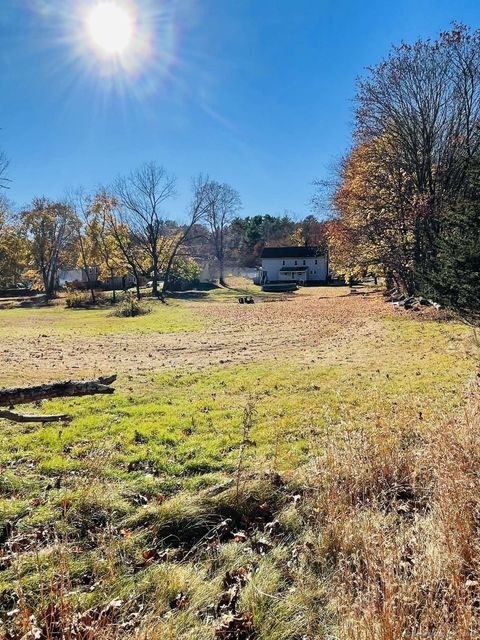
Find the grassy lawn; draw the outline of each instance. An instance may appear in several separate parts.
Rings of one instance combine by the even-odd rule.
[[[61,298],[47,306],[0,309],[0,337],[11,335],[30,337],[40,334],[60,337],[70,335],[97,336],[127,333],[171,333],[198,330],[205,326],[206,320],[184,304],[194,302],[205,303],[209,302],[232,303],[236,302],[239,296],[254,296],[258,300],[275,298],[275,294],[265,293],[252,283],[244,278],[229,278],[227,288],[214,288],[209,290],[180,293],[169,299],[167,305],[150,298],[151,289],[141,289],[146,302],[153,309],[151,314],[129,319],[120,318],[113,315],[111,307],[87,309],[66,309]]]
[[[67,309],[61,304],[57,304],[33,309],[29,308],[17,308],[0,311],[0,336],[14,335],[28,337],[40,334],[61,337],[67,335],[73,335],[98,336],[125,333],[169,333],[196,330],[203,326],[202,320],[197,317],[190,311],[172,300],[167,306],[155,301],[151,301],[153,310],[150,314],[127,319],[114,316],[111,308],[89,309]]]
[[[76,417],[69,426],[26,427],[21,434],[18,426],[4,425],[0,442],[0,462],[6,463],[17,458],[49,476],[86,469],[90,461],[82,462],[82,455],[97,449],[108,454],[108,463],[104,470],[107,477],[118,475],[125,482],[131,475],[123,473],[128,466],[138,464],[155,472],[160,490],[169,491],[217,482],[219,472],[231,473],[235,469],[242,432],[242,418],[245,406],[250,402],[255,406],[255,416],[250,436],[255,443],[248,456],[254,463],[278,470],[289,470],[306,461],[316,445],[315,437],[327,430],[374,429],[383,424],[393,429],[401,429],[417,419],[432,421],[462,403],[461,390],[472,370],[472,361],[462,350],[467,331],[457,326],[401,320],[388,322],[388,342],[371,349],[369,355],[352,353],[342,364],[325,365],[278,361],[206,369],[198,372],[173,371],[147,377],[141,387],[130,381],[114,395],[44,403],[44,412],[66,411]]]
[[[65,411],[75,417],[69,425],[14,425],[4,422],[0,434],[0,535],[4,549],[0,562],[0,612],[15,608],[20,592],[30,608],[42,612],[49,598],[67,600],[76,611],[102,606],[116,598],[126,603],[126,610],[138,611],[139,601],[154,609],[157,619],[148,623],[164,638],[211,638],[216,621],[197,613],[220,595],[225,572],[248,566],[253,580],[242,592],[242,608],[254,611],[259,638],[292,638],[294,622],[304,628],[306,615],[322,602],[321,582],[304,592],[284,592],[284,569],[303,526],[290,502],[279,507],[278,517],[287,538],[269,554],[253,553],[248,546],[224,540],[212,556],[200,541],[228,513],[237,528],[249,529],[261,509],[276,512],[276,489],[262,486],[261,474],[282,474],[295,493],[297,471],[323,458],[326,442],[344,441],[348,434],[381,440],[408,438],[414,429],[427,431],[463,404],[463,390],[474,369],[472,339],[467,328],[458,324],[391,316],[379,320],[383,333],[369,342],[352,340],[335,361],[309,363],[305,357],[264,359],[246,364],[206,367],[202,370],[174,369],[119,381],[115,396],[44,402],[43,412]],[[0,315],[0,334],[46,332],[60,336],[75,330],[84,335],[124,333],[125,319],[113,318],[105,311],[69,311],[59,308],[8,311]],[[191,332],[207,322],[178,300],[130,323],[129,332]],[[264,593],[274,594],[277,619],[274,627]],[[171,603],[181,593],[188,594],[188,611]],[[231,293],[219,291],[208,296],[230,300]],[[328,610],[323,611],[321,625],[330,626]],[[207,493],[225,484],[224,493]],[[19,541],[12,552],[8,537]]]

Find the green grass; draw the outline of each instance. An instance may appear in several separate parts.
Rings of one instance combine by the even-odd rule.
[[[289,470],[306,461],[312,454],[317,437],[329,429],[376,429],[381,422],[395,430],[420,417],[429,422],[462,403],[460,391],[471,371],[471,361],[458,345],[464,345],[463,331],[450,325],[403,321],[389,322],[389,340],[355,362],[350,360],[334,365],[274,361],[188,372],[172,371],[149,377],[140,388],[124,391],[125,381],[120,378],[115,395],[44,403],[45,412],[67,411],[75,420],[68,426],[49,425],[32,428],[6,424],[0,434],[0,464],[16,458],[28,460],[46,476],[88,469],[91,461],[82,457],[97,449],[108,456],[100,475],[129,483],[132,475],[126,471],[129,465],[138,465],[143,469],[132,478],[142,477],[146,470],[159,475],[157,485],[163,492],[195,487],[218,481],[218,473],[230,473],[235,469],[242,432],[243,411],[249,400],[255,404],[255,420],[250,437],[255,443],[248,452],[248,458],[269,468]]]
[[[16,308],[0,309],[0,338],[10,336],[21,336],[26,338],[42,334],[48,336],[60,337],[70,335],[93,336],[133,333],[145,334],[152,333],[172,333],[198,330],[207,325],[207,319],[203,316],[199,316],[191,306],[187,307],[185,303],[204,303],[209,302],[236,303],[239,296],[254,295],[258,300],[276,295],[264,293],[249,280],[242,278],[234,278],[229,281],[230,288],[221,287],[203,291],[196,291],[177,294],[167,300],[165,305],[150,297],[151,289],[141,289],[146,303],[152,307],[152,313],[134,318],[115,317],[110,307],[86,309],[66,309],[61,298],[53,304],[31,308]],[[106,292],[106,298],[111,294]]]
[[[171,300],[167,306],[156,301],[151,301],[153,313],[133,318],[113,317],[111,308],[91,309],[67,309],[59,304],[33,309],[28,308],[0,310],[0,336],[31,336],[41,334],[49,336],[61,336],[74,334],[88,336],[98,336],[136,332],[137,333],[165,333],[197,330],[205,326],[205,320],[194,314],[183,305]]]

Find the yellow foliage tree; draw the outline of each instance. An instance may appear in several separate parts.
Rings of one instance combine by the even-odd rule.
[[[21,281],[28,264],[28,243],[24,235],[18,225],[11,224],[7,222],[7,217],[4,211],[0,210],[0,286],[11,286]]]
[[[376,274],[383,272],[394,280],[399,287],[410,291],[416,220],[419,214],[419,208],[413,196],[414,191],[411,182],[401,167],[397,158],[390,155],[391,146],[385,136],[367,143],[361,143],[354,147],[341,166],[340,183],[334,195],[333,202],[337,217],[328,229],[333,265],[336,270],[349,275],[364,275],[368,272]]]

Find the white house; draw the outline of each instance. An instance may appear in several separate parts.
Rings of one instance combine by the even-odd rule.
[[[131,274],[109,277],[100,280],[101,271],[99,266],[88,267],[88,278],[85,269],[81,268],[72,268],[60,269],[58,275],[58,283],[61,288],[67,285],[73,285],[78,288],[87,288],[88,280],[96,286],[105,289],[125,289],[135,285],[135,279]],[[142,285],[146,282],[146,278],[140,276],[140,284]]]
[[[67,268],[59,270],[58,277],[59,285],[63,287],[68,284],[84,284],[88,282],[87,274],[83,268]],[[89,267],[89,276],[91,281],[96,282],[98,279],[100,271],[99,267]]]
[[[323,284],[327,282],[329,274],[328,251],[319,247],[265,247],[261,255],[260,284],[295,282],[299,284]]]

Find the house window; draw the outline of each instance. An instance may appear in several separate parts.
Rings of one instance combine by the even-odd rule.
[[[297,261],[296,259],[294,263],[295,265],[296,267],[297,265]]]
[[[315,259],[315,265],[317,265],[317,259]]]
[[[285,260],[282,261],[283,266],[285,266]]]
[[[306,261],[304,259],[303,261],[303,265],[306,265]]]

